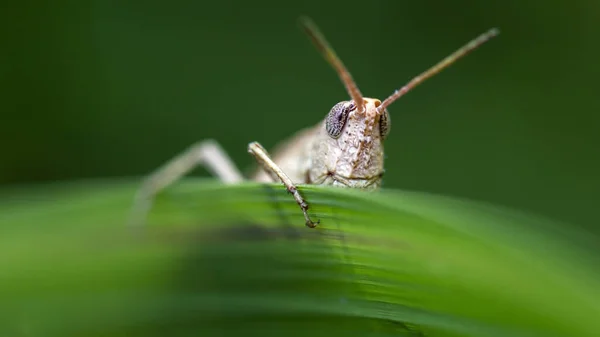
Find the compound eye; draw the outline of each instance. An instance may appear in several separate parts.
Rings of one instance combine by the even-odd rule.
[[[333,138],[338,138],[341,134],[346,123],[347,123],[350,112],[356,109],[356,105],[352,102],[340,102],[335,105],[330,111],[326,119],[326,130],[329,136]]]
[[[387,108],[381,116],[379,121],[381,140],[385,140],[389,134],[390,130],[390,119],[388,111],[387,112]]]

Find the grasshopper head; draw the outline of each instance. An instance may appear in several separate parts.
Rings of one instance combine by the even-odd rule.
[[[378,108],[381,104],[381,100],[370,98],[362,98],[363,107],[361,110],[354,100],[342,101],[334,105],[330,110],[320,128],[318,136],[313,144],[311,163],[309,172],[311,181],[322,184],[331,184],[349,187],[372,188],[379,186],[383,172],[383,142],[389,132],[389,115],[386,109],[381,112]]]
[[[317,48],[336,71],[340,79],[346,88],[351,100],[340,102],[333,106],[323,123],[319,137],[315,140],[308,177],[310,182],[364,188],[373,188],[379,186],[383,172],[383,142],[388,136],[390,129],[390,120],[387,107],[410,90],[447,67],[499,33],[497,29],[492,29],[471,41],[435,65],[411,80],[404,86],[382,101],[372,98],[363,97],[358,87],[349,72],[313,22],[307,18],[302,18],[300,23]]]

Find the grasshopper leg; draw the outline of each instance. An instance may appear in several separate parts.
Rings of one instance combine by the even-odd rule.
[[[216,176],[225,183],[230,184],[241,182],[244,178],[229,157],[216,141],[209,139],[194,144],[184,151],[164,164],[146,178],[141,187],[137,192],[129,222],[131,226],[140,226],[144,224],[147,214],[150,210],[154,198],[159,192],[175,182],[200,165],[205,166],[212,174]]]
[[[306,226],[313,228],[319,223],[319,221],[313,222],[308,214],[308,205],[297,189],[297,188],[288,176],[278,165],[273,162],[265,148],[257,142],[253,142],[248,145],[248,152],[252,154],[265,171],[274,178],[276,178],[282,182],[290,193],[291,193],[302,211],[306,222]]]

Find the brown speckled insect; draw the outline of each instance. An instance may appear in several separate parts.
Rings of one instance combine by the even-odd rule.
[[[383,144],[390,131],[390,119],[387,107],[410,90],[450,65],[499,33],[497,29],[492,29],[476,38],[409,82],[384,100],[363,97],[351,75],[315,25],[308,18],[303,18],[300,23],[314,44],[336,71],[347,91],[351,99],[337,103],[330,110],[325,119],[313,127],[302,130],[276,148],[272,156],[257,142],[253,142],[248,145],[248,150],[262,167],[250,179],[261,182],[281,181],[295,199],[303,213],[308,227],[314,227],[319,223],[311,219],[308,213],[308,204],[296,188],[296,184],[309,184],[328,185],[364,189],[377,189],[380,185],[384,170],[384,149]],[[188,149],[168,162],[147,178],[137,195],[134,207],[134,224],[142,223],[155,195],[199,165],[203,165],[225,183],[238,183],[245,179],[215,140],[205,140],[193,145]]]

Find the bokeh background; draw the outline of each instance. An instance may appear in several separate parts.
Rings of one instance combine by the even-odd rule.
[[[246,151],[247,142],[256,140],[269,148],[301,128],[312,125],[323,118],[333,104],[348,97],[336,76],[299,28],[297,20],[301,14],[312,17],[331,42],[367,96],[384,98],[412,77],[490,27],[500,27],[501,35],[391,106],[392,132],[386,145],[387,169],[384,187],[431,192],[486,201],[530,211],[600,232],[598,209],[600,182],[598,153],[600,118],[599,88],[600,68],[600,2],[589,0],[555,1],[326,1],[85,1],[17,2],[2,4],[0,68],[0,182],[3,186],[100,177],[143,176],[197,140],[216,138],[244,171],[251,169],[254,161]],[[193,174],[207,176],[206,170],[198,169]]]

